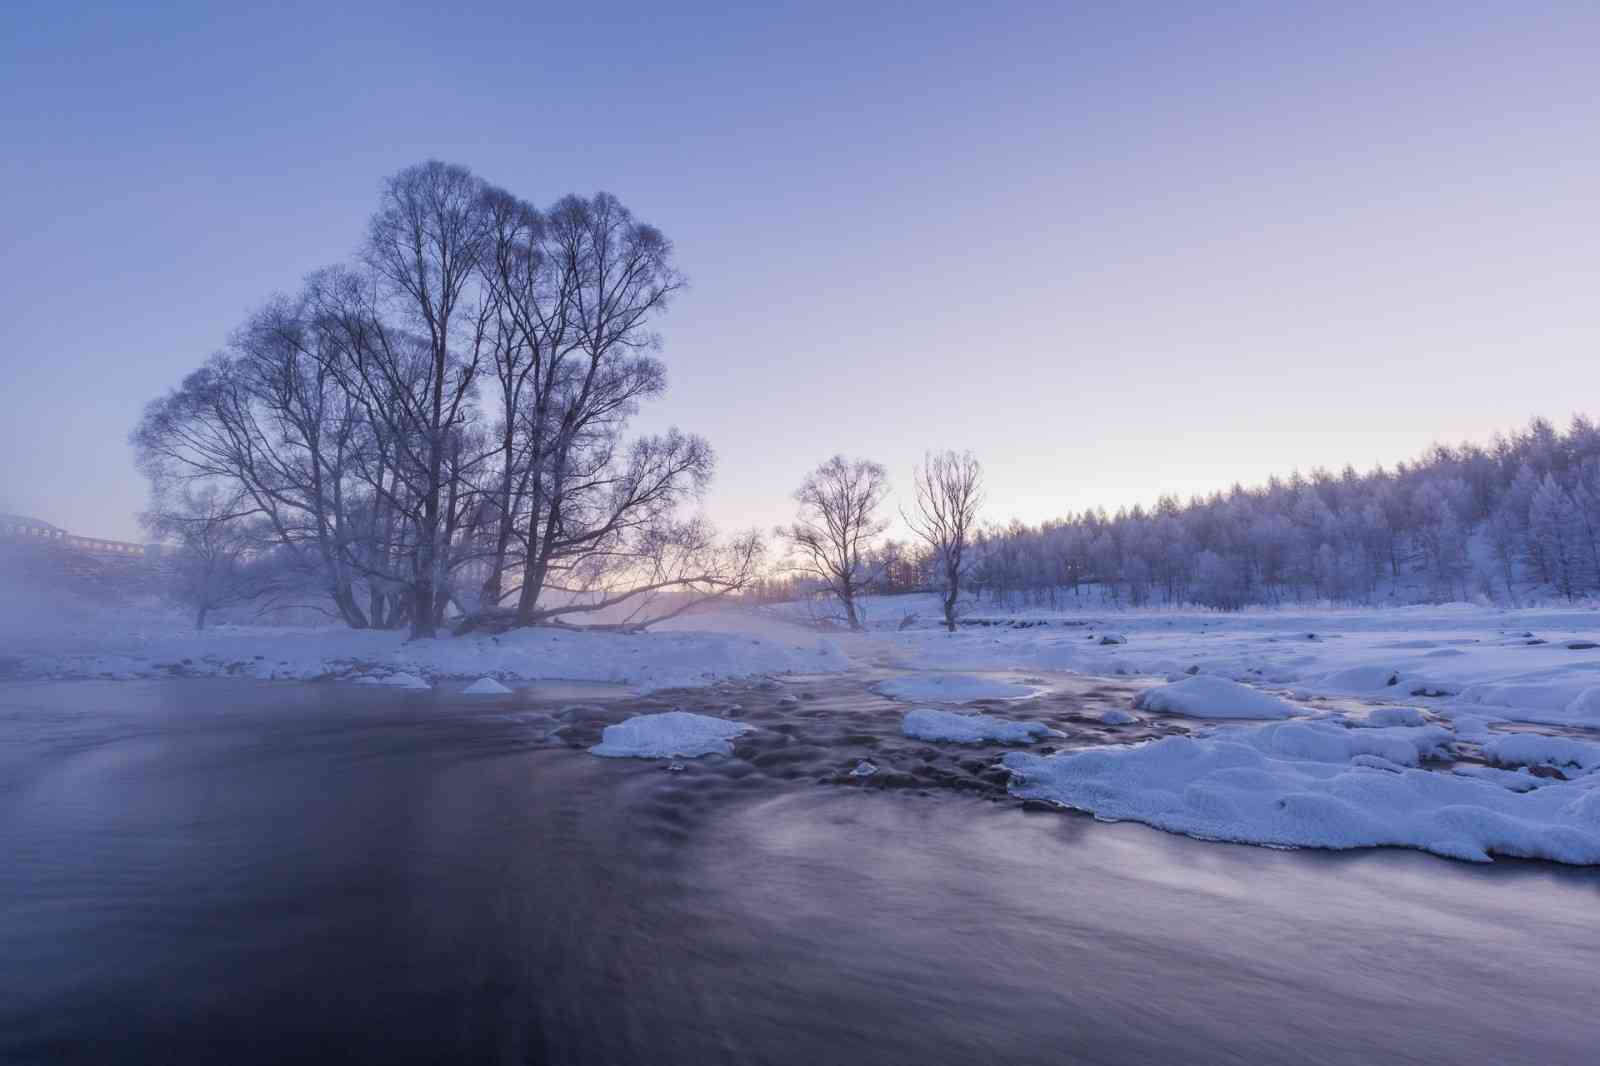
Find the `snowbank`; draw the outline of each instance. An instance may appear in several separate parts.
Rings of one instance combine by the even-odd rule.
[[[1047,736],[1062,734],[1042,722],[1032,721],[1018,722],[980,714],[965,714],[929,708],[918,708],[904,715],[902,730],[905,736],[916,739],[958,743],[977,743],[994,742],[1012,744],[1026,744]]]
[[[1224,728],[1206,738],[1175,737],[1129,747],[1105,747],[1045,757],[1024,753],[1007,754],[1003,763],[1015,773],[1013,795],[1052,801],[1110,820],[1132,820],[1199,838],[1267,845],[1342,849],[1379,846],[1404,846],[1471,861],[1488,861],[1491,854],[1539,858],[1574,864],[1600,864],[1600,775],[1518,791],[1478,777],[1412,768],[1421,756],[1440,749],[1448,733],[1436,727],[1350,729],[1325,721]]]
[[[874,687],[879,693],[890,698],[909,702],[920,701],[963,703],[981,700],[1016,700],[1029,698],[1042,691],[1032,686],[962,674],[942,674],[934,673],[898,678],[882,682]]]
[[[1172,683],[1145,690],[1135,700],[1135,707],[1147,711],[1180,714],[1196,718],[1219,719],[1233,718],[1262,719],[1286,718],[1302,713],[1299,708],[1267,693],[1222,678],[1207,676],[1194,676]]]
[[[492,677],[485,676],[472,683],[463,690],[463,694],[470,695],[502,695],[511,694],[512,690]]]
[[[672,711],[633,717],[604,729],[601,742],[589,749],[593,755],[608,757],[696,757],[711,754],[729,755],[733,751],[729,739],[749,731],[750,727],[742,723],[688,712]]]

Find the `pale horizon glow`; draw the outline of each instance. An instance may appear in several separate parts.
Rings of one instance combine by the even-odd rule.
[[[536,15],[511,4],[460,15],[394,5],[329,14],[320,4],[220,13],[211,5],[164,4],[159,12],[21,2],[0,13],[0,225],[7,467],[0,505],[80,533],[136,540],[145,492],[125,440],[142,407],[201,363],[255,305],[355,248],[384,175],[429,156],[458,162],[536,202],[605,188],[667,233],[692,284],[660,324],[672,387],[636,428],[680,427],[709,437],[720,460],[704,509],[723,528],[770,527],[792,517],[790,494],[807,470],[836,452],[884,462],[902,503],[924,450],[972,449],[987,468],[987,519],[1027,521],[1258,484],[1296,469],[1391,466],[1426,449],[1600,408],[1600,217],[1593,192],[1600,169],[1600,9],[1588,6],[1406,4],[1403,10],[1229,6],[1228,11],[1020,4],[977,22],[969,6],[917,5],[876,17],[858,5],[666,14],[650,6]]]

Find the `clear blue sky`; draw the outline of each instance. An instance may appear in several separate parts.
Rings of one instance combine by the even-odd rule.
[[[21,510],[85,533],[132,536],[144,493],[124,440],[142,405],[200,363],[255,304],[354,249],[384,174],[430,156],[459,162],[539,203],[569,191],[610,190],[672,237],[692,285],[663,324],[672,390],[641,422],[707,434],[722,456],[707,511],[726,526],[781,522],[803,471],[837,450],[885,461],[901,487],[925,447],[973,448],[989,467],[992,518],[1028,518],[1256,481],[1291,468],[1404,459],[1437,439],[1480,438],[1535,414],[1600,408],[1600,5],[1494,4],[802,4],[677,10],[611,5],[340,5],[80,5],[12,0],[0,14],[0,383],[5,405],[0,510]]]

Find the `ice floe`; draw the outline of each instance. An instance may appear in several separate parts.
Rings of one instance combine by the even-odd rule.
[[[749,731],[749,726],[739,722],[683,711],[670,711],[633,717],[604,729],[601,742],[589,749],[593,755],[609,757],[695,757],[713,754],[729,755],[732,751],[731,739]]]
[[[992,742],[1012,744],[1025,744],[1041,738],[1060,734],[1045,723],[1034,721],[1019,722],[981,714],[965,714],[930,708],[918,708],[907,713],[902,722],[902,732],[909,738],[959,743],[979,743]]]

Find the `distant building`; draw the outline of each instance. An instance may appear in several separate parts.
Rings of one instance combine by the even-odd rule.
[[[23,543],[51,543],[77,549],[88,554],[121,557],[143,557],[149,554],[158,554],[147,545],[69,533],[49,523],[31,517],[9,514],[0,514],[0,540]]]

